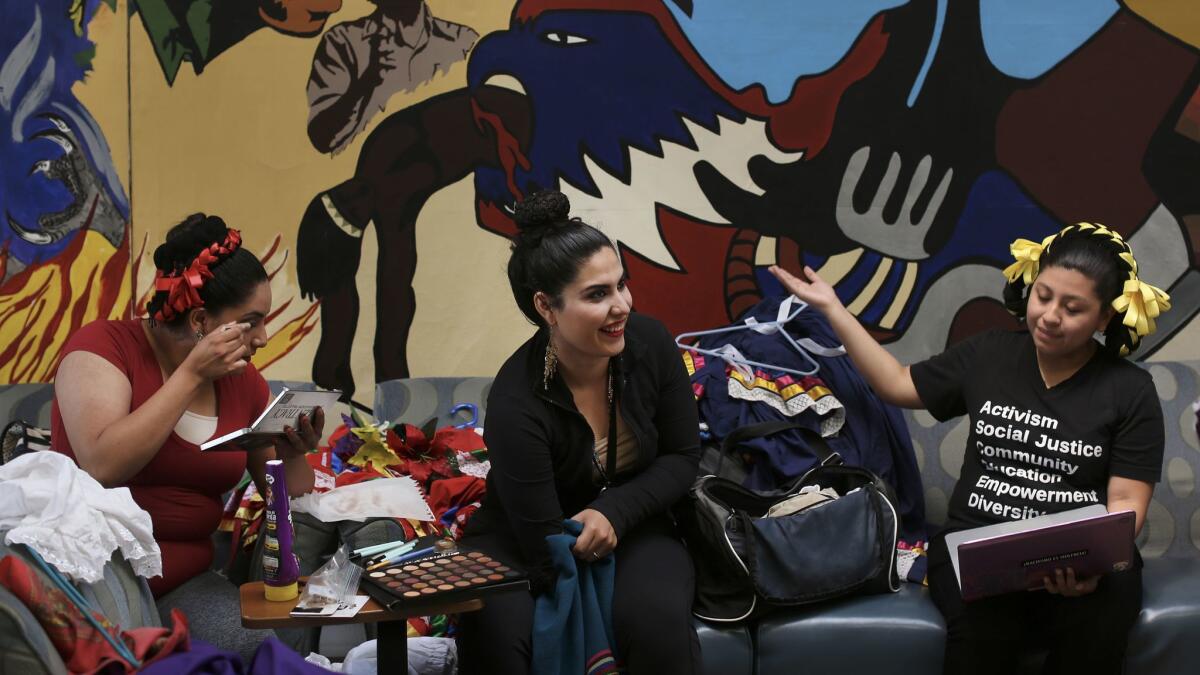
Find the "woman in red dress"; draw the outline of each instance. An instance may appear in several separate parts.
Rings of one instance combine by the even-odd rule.
[[[241,452],[200,452],[200,443],[251,424],[269,403],[269,386],[249,360],[267,341],[264,322],[271,309],[271,289],[264,268],[254,254],[241,247],[241,236],[217,217],[196,213],[172,229],[153,255],[156,267],[155,292],[148,304],[149,319],[94,321],[71,335],[56,374],[51,436],[53,449],[73,457],[79,466],[107,487],[127,487],[138,504],[150,514],[163,559],[163,576],[148,581],[164,617],[176,606],[187,614],[193,635],[224,648],[249,655],[269,632],[244,630],[238,625],[237,588],[210,569],[214,555],[212,538],[222,515],[222,495],[235,487],[247,470],[263,494],[266,461],[277,457],[285,463],[288,491],[293,496],[312,491],[313,473],[303,456],[318,444],[323,425],[323,412],[304,419],[276,446]]]

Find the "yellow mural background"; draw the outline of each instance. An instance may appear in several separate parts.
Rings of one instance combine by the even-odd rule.
[[[465,60],[412,92],[397,94],[344,151],[332,157],[317,152],[308,141],[305,87],[319,38],[296,38],[263,28],[215,58],[199,76],[186,63],[172,86],[166,83],[145,30],[136,19],[130,24],[130,108],[132,128],[132,196],[135,243],[148,236],[151,247],[162,239],[167,229],[192,211],[216,213],[242,231],[251,250],[264,251],[278,232],[290,256],[273,285],[276,306],[291,296],[295,308],[301,301],[295,281],[294,245],[297,226],[311,197],[351,176],[363,141],[387,113],[466,84]],[[493,374],[503,358],[531,332],[518,314],[502,277],[508,243],[475,225],[473,190],[469,180],[434,195],[417,224],[420,259],[414,283],[418,305],[408,349],[413,376]],[[358,275],[362,304],[353,360],[358,399],[370,401],[373,382],[372,346],[375,314],[375,241],[372,229],[363,238],[362,264]],[[434,16],[470,26],[482,35],[507,25],[511,4],[503,2],[429,1]],[[308,379],[317,341],[315,332],[266,373],[273,379]],[[325,27],[369,14],[375,7],[365,0],[347,0]]]

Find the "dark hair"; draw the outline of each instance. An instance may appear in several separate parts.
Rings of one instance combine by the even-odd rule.
[[[199,288],[198,295],[204,302],[203,307],[211,314],[240,304],[250,298],[258,284],[269,280],[261,263],[253,253],[242,246],[208,266],[213,275]],[[224,242],[229,228],[220,217],[197,212],[169,230],[164,243],[155,249],[153,257],[157,269],[166,275],[188,268],[201,251],[216,243]],[[166,292],[156,291],[147,304],[148,314],[152,317],[162,308],[168,297]],[[164,323],[169,327],[178,328],[186,323],[188,313],[184,312]]]
[[[1112,308],[1112,302],[1121,295],[1125,280],[1130,278],[1131,267],[1121,256],[1122,252],[1132,254],[1127,244],[1109,230],[1075,225],[1064,229],[1047,245],[1038,262],[1039,271],[1054,267],[1076,271],[1093,281],[1096,295],[1103,310]],[[1115,312],[1104,331],[1105,351],[1115,355],[1130,354],[1137,348],[1140,339],[1123,325],[1123,313]],[[1015,281],[1007,284],[1004,290],[1004,299],[1007,309],[1021,320],[1025,320],[1029,291],[1022,278],[1018,277]]]
[[[568,198],[559,191],[545,190],[536,193],[516,205],[514,217],[519,231],[512,245],[507,271],[514,298],[519,308],[532,323],[542,327],[543,321],[534,304],[534,295],[540,291],[550,296],[552,306],[559,306],[561,291],[577,277],[580,267],[598,251],[606,247],[613,248],[614,244],[607,236],[578,218],[569,217],[570,204]]]

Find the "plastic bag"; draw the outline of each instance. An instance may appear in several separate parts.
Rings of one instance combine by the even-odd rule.
[[[353,605],[359,587],[359,583],[363,569],[349,560],[350,552],[349,547],[343,544],[325,564],[309,577],[300,596],[297,609],[310,609],[342,604]]]

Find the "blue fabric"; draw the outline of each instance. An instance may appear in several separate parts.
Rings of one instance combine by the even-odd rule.
[[[272,675],[277,673],[284,675],[321,675],[330,671],[305,661],[302,657],[275,638],[269,638],[261,644],[248,669],[241,657],[235,653],[223,651],[208,643],[195,639],[191,640],[189,650],[174,653],[138,671],[146,675]]]
[[[531,671],[534,675],[563,675],[616,673],[611,613],[615,572],[615,560],[612,554],[593,562],[577,561],[571,550],[583,526],[575,520],[564,520],[564,533],[546,537],[552,563],[557,573],[557,581],[552,590],[536,597],[533,623]]]
[[[841,455],[846,464],[870,469],[891,485],[896,492],[901,523],[900,538],[907,541],[925,540],[924,490],[907,426],[900,410],[881,401],[854,367],[848,356],[828,357],[813,355],[821,369],[815,374],[845,407],[845,423],[837,434],[826,439],[830,447]],[[706,364],[692,376],[693,383],[704,384],[704,392],[698,402],[701,418],[719,440],[740,426],[774,420],[791,420],[819,433],[821,418],[811,408],[791,418],[764,403],[741,400],[729,396],[725,362],[706,356]],[[772,489],[789,483],[816,464],[817,456],[798,429],[740,443],[739,450],[753,457],[745,484],[752,489]],[[749,360],[802,370],[807,364],[782,337],[746,330],[703,337],[699,344],[712,350],[731,343]],[[795,339],[809,338],[821,345],[835,348],[841,342],[820,312],[806,308],[785,326]],[[743,314],[742,319],[752,316],[763,323],[775,321],[782,297],[767,298]],[[765,376],[773,379],[782,373],[766,371]]]

